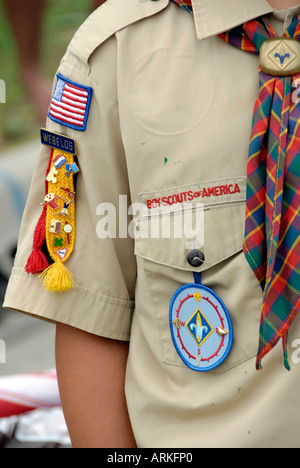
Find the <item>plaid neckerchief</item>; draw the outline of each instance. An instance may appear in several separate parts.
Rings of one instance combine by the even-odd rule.
[[[300,216],[299,212],[300,202],[299,176],[300,172],[300,99],[293,99],[297,91],[300,74],[290,77],[276,77],[267,75],[259,69],[259,93],[255,104],[247,168],[247,192],[244,253],[263,290],[263,299],[257,360],[257,369],[261,369],[261,361],[282,338],[285,367],[290,370],[287,354],[287,339],[288,331],[300,308]],[[218,36],[227,43],[250,53],[259,54],[260,47],[265,40],[276,37],[276,33],[265,17],[245,23],[241,26]],[[283,36],[300,40],[300,17],[296,17]],[[192,13],[192,1],[171,0]]]
[[[191,13],[193,13],[193,8],[191,2],[191,0],[184,1],[180,0],[172,0],[173,2],[178,4],[180,6],[186,10]]]

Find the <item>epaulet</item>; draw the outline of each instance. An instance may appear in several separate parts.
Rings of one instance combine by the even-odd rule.
[[[164,9],[168,6],[170,0],[107,0],[104,4],[91,14],[78,30],[75,34],[69,46],[69,51],[84,63],[88,63],[90,57],[94,50],[117,32],[126,27],[138,21],[156,14]]]

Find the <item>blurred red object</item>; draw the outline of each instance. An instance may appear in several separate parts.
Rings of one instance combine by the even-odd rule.
[[[3,377],[0,378],[0,418],[15,416],[40,408],[52,408],[61,406],[57,382],[56,370],[38,373],[20,374]]]

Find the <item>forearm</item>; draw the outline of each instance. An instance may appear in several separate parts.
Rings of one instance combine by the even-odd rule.
[[[128,415],[124,389],[125,373],[128,354],[128,344],[95,336],[65,325],[58,324],[56,335],[56,361],[59,386],[62,404],[72,443],[74,448],[129,448],[136,447]]]

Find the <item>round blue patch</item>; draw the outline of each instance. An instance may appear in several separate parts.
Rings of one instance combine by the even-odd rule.
[[[178,353],[183,362],[192,370],[202,372],[206,372],[216,368],[227,358],[231,350],[233,341],[233,332],[231,319],[226,307],[217,294],[209,288],[200,284],[187,284],[178,289],[171,300],[170,309],[170,326],[173,342]]]

